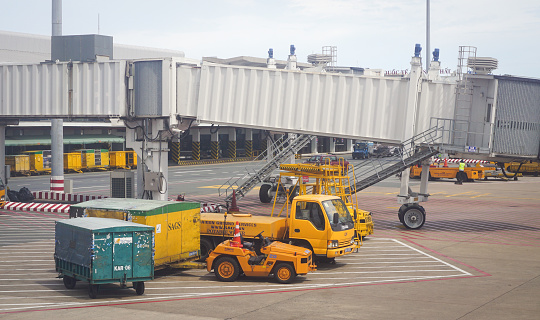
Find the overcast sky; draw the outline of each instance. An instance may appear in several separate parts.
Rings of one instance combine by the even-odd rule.
[[[290,44],[296,45],[298,61],[306,62],[308,54],[322,52],[322,46],[337,46],[337,65],[390,70],[408,69],[416,42],[423,46],[422,56],[426,58],[426,0],[292,0],[286,1],[224,0],[198,1],[132,0],[128,1],[108,0],[63,0],[63,35],[98,33],[98,13],[100,34],[113,36],[116,43],[171,49],[185,51],[186,57],[199,59],[204,56],[227,58],[238,56],[266,57],[268,49],[273,47],[276,59],[287,59]],[[477,46],[477,56],[498,58],[500,67],[494,73],[540,78],[540,0],[431,0],[431,49],[440,48],[442,68],[456,69],[459,46]],[[51,35],[51,0],[1,0],[0,30],[45,35]]]

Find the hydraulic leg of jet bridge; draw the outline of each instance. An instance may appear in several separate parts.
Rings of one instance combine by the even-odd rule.
[[[126,146],[133,149],[136,153],[138,157],[137,176],[137,198],[143,199],[168,200],[168,145],[167,140],[171,137],[168,134],[169,130],[165,128],[165,120],[161,119],[142,119],[134,121],[126,121]]]
[[[422,167],[420,191],[419,193],[413,192],[409,185],[410,167],[402,172],[400,193],[398,196],[398,202],[401,206],[398,212],[398,216],[401,223],[406,227],[410,229],[419,229],[424,225],[426,218],[426,213],[424,208],[418,203],[428,201],[428,189],[430,160],[427,159],[422,162]]]

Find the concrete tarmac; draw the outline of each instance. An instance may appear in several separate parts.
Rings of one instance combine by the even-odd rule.
[[[159,274],[155,281],[149,282],[144,296],[137,296],[130,290],[117,290],[113,287],[94,300],[88,298],[84,284],[78,283],[76,289],[67,290],[55,276],[52,258],[53,221],[64,217],[52,216],[34,216],[0,210],[0,319],[50,319],[54,318],[105,319],[354,319],[538,319],[540,314],[540,178],[524,177],[517,181],[479,181],[456,186],[451,180],[430,182],[431,200],[424,204],[427,214],[427,221],[421,230],[409,230],[401,226],[397,217],[396,188],[373,186],[358,195],[361,208],[374,212],[375,234],[367,238],[359,252],[338,260],[336,265],[321,265],[318,271],[301,278],[291,285],[278,285],[266,279],[242,279],[233,283],[221,283],[204,270],[170,271]],[[247,196],[239,205],[244,212],[262,210],[256,194]]]

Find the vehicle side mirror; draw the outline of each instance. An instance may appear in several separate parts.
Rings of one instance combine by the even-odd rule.
[[[334,213],[333,218],[333,224],[338,224],[339,222],[339,215],[336,211],[336,213]]]
[[[355,208],[354,210],[354,219],[356,222],[357,218],[357,212]]]

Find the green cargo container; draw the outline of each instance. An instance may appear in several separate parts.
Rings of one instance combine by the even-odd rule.
[[[57,221],[55,227],[55,254],[54,254],[56,269],[68,289],[73,289],[78,281],[88,281],[89,285],[88,289],[90,298],[96,298],[100,284],[105,284],[119,282],[123,287],[129,282],[133,282],[133,287],[139,295],[144,294],[144,281],[152,280],[154,276],[154,260],[153,253],[154,243],[153,232],[155,228],[135,223],[113,219],[89,217]]]

